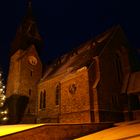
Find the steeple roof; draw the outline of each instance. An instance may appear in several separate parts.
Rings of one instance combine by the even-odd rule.
[[[37,25],[36,24],[35,19],[32,13],[32,5],[31,0],[28,0],[28,5],[27,12],[21,24],[17,30],[15,38],[12,43],[11,55],[13,55],[18,49],[22,49],[24,50],[28,48],[31,44],[35,44],[33,45],[38,46],[42,43],[42,41],[41,37],[38,31]]]
[[[27,15],[30,17],[32,17],[32,1],[30,0],[28,0],[28,6]]]

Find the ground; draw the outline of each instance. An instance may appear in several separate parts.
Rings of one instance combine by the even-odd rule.
[[[111,128],[103,130],[99,132],[92,134],[76,139],[77,140],[140,140],[140,121],[134,121],[130,122],[126,122],[115,124],[116,127]]]
[[[23,124],[19,125],[6,125],[0,126],[0,136],[4,136],[10,134],[11,134],[25,130],[33,128],[44,125],[42,124]]]
[[[93,134],[92,134],[79,138],[75,139],[78,140],[140,140],[140,119],[139,121],[125,122],[115,124],[115,127],[114,127],[100,131],[101,132],[97,132]],[[0,136],[2,136],[18,132],[29,129],[44,125],[45,124],[24,124],[20,125],[22,124],[18,125],[8,125],[0,126]]]

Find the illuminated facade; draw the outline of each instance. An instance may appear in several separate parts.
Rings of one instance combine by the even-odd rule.
[[[126,117],[128,111],[129,111],[126,97],[127,82],[131,71],[128,56],[128,44],[122,29],[118,26],[114,27],[82,45],[57,59],[53,63],[47,67],[46,72],[42,75],[42,64],[38,54],[38,48],[42,45],[42,40],[38,32],[36,24],[32,15],[31,5],[29,5],[28,11],[21,25],[17,31],[17,33],[12,45],[9,71],[7,83],[7,89],[6,93],[9,98],[14,95],[24,96],[28,97],[27,105],[23,116],[20,122],[25,123],[55,122],[58,123],[86,123],[97,122],[120,121],[124,120],[125,117],[124,110],[126,111]]]
[[[46,72],[41,79],[38,85],[38,103],[40,104],[38,107],[38,116],[39,120],[47,122],[74,123],[88,123],[95,122],[116,121],[120,121],[124,119],[123,113],[124,107],[123,98],[125,91],[125,85],[127,81],[130,70],[128,58],[127,42],[123,33],[122,29],[118,26],[107,31],[77,48],[77,50],[72,51],[62,56],[49,66],[47,68]],[[45,106],[43,108],[42,102]],[[45,103],[42,101],[46,101]]]

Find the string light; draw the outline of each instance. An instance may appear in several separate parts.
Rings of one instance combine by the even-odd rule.
[[[2,71],[0,71],[0,124],[5,124],[8,120],[8,108],[5,106],[6,96],[4,95],[5,91],[5,85],[3,83],[2,75]]]

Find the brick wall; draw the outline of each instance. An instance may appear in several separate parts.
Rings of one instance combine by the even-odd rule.
[[[121,99],[121,94],[123,90],[123,86],[124,86],[126,81],[125,80],[127,75],[129,71],[128,57],[126,51],[125,47],[123,46],[123,42],[124,43],[121,35],[119,34],[115,34],[118,36],[113,40],[111,40],[109,45],[107,46],[109,47],[105,47],[104,51],[100,56],[100,70],[101,78],[97,88],[98,90],[99,109],[100,111],[100,121],[122,121],[123,119],[123,103]]]
[[[90,113],[89,89],[88,72],[86,67],[83,67],[75,72],[68,75],[61,81],[62,85],[61,90],[61,101],[60,106],[61,104],[60,113],[60,122],[65,123],[80,123],[91,122]],[[71,88],[73,88],[73,91],[71,91]]]
[[[59,115],[58,117],[60,110],[59,105],[60,104],[56,105],[56,87],[61,80],[64,76],[65,75],[59,75],[55,77],[44,81],[39,84],[38,87],[38,122],[59,122]],[[46,91],[46,105],[44,109],[40,109],[40,98],[41,92],[43,92]],[[60,101],[60,98],[59,99]]]
[[[18,94],[22,96],[26,96],[30,99],[26,108],[24,117],[28,117],[34,115],[35,116],[37,112],[37,85],[42,75],[42,65],[37,53],[34,45],[33,45],[28,48],[28,49],[24,51],[18,50],[11,58],[9,72],[7,84],[7,88],[6,95],[9,97],[13,95],[14,94]],[[37,61],[37,64],[35,65],[31,65],[29,62],[29,56],[33,56],[36,57]],[[24,118],[23,121],[24,123]]]

